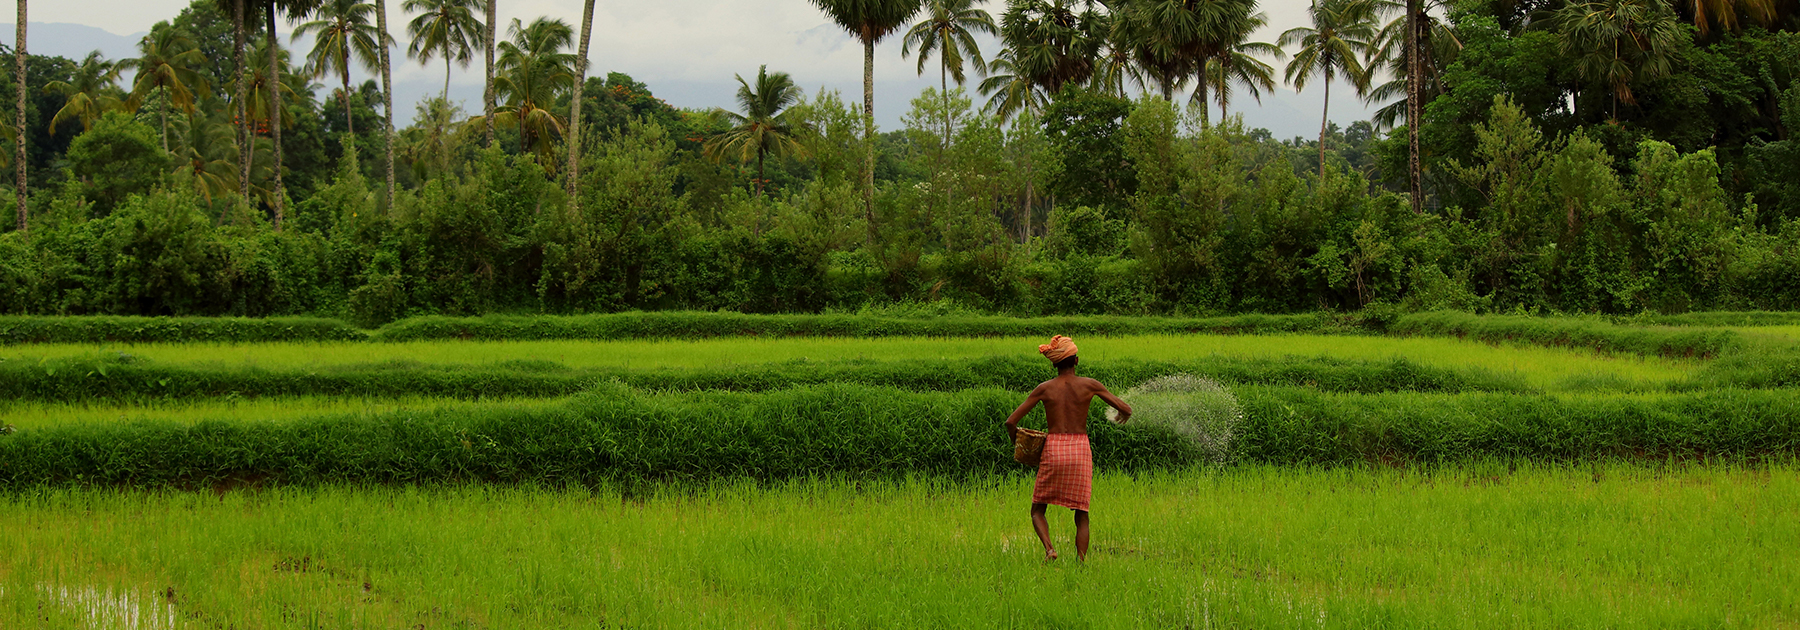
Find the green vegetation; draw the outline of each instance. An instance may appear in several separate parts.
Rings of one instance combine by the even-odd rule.
[[[1625,326],[1597,320],[1511,316],[1481,316],[1451,312],[1436,312],[1403,316],[1389,327],[1391,333],[1472,338],[1490,342],[1520,342],[1553,347],[1583,347],[1606,352],[1624,352],[1651,356],[1712,357],[1731,347],[1738,339],[1738,335],[1728,330],[1689,328],[1666,328]]]
[[[253,628],[465,626],[501,629],[574,627],[725,628],[789,626],[1173,627],[1484,628],[1509,624],[1536,627],[1776,627],[1800,616],[1800,559],[1788,549],[1800,535],[1800,474],[1791,466],[1522,466],[1479,463],[1430,471],[1248,467],[1220,471],[1098,476],[1095,482],[1094,554],[1086,564],[1044,564],[1025,518],[1030,478],[1016,472],[962,485],[933,480],[806,480],[772,485],[732,482],[631,494],[609,486],[598,489],[333,487],[213,494],[70,489],[0,496],[3,606],[0,621],[8,627],[128,627],[105,607],[82,606],[84,591],[134,603],[139,615],[172,614],[184,625]],[[1060,548],[1071,548],[1067,511],[1052,509],[1052,533]]]
[[[35,344],[176,343],[216,343],[274,341],[341,341],[364,339],[365,334],[338,320],[299,317],[265,318],[68,317],[38,317],[0,316],[0,345]]]

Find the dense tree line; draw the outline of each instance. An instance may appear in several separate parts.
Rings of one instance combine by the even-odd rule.
[[[1107,4],[1013,0],[997,21],[969,0],[816,3],[867,47],[893,34],[940,83],[914,98],[899,130],[875,129],[869,73],[860,105],[829,91],[809,94],[778,70],[739,75],[738,112],[678,110],[626,75],[585,76],[587,26],[545,18],[495,29],[491,1],[407,0],[409,57],[446,69],[491,57],[484,111],[466,112],[440,95],[417,104],[412,126],[391,131],[389,86],[348,79],[357,65],[386,75],[385,50],[398,44],[376,5],[347,0],[321,2],[198,0],[173,20],[157,24],[128,61],[25,56],[25,213],[0,220],[0,313],[329,315],[376,323],[420,313],[579,312],[680,308],[780,312],[947,300],[972,308],[1020,313],[1186,313],[1381,308],[1604,312],[1800,307],[1800,143],[1790,128],[1800,117],[1800,42],[1793,3],[1667,4],[1655,0],[1415,5],[1358,0],[1324,0],[1276,45],[1248,40],[1265,21],[1250,0],[1199,3],[1131,0]],[[1384,105],[1375,119],[1340,128],[1323,122],[1318,138],[1277,139],[1229,114],[1235,97],[1266,95],[1280,77],[1301,90],[1349,84],[1357,97]],[[277,16],[313,41],[311,51],[282,49]],[[985,57],[972,34],[997,33],[1004,48]],[[0,92],[17,90],[17,70],[0,74]],[[982,99],[961,87],[976,78]]]

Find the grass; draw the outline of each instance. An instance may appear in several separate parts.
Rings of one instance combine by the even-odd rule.
[[[1066,559],[1044,564],[1025,515],[1030,478],[1012,473],[969,482],[804,480],[769,486],[729,482],[700,487],[666,487],[651,497],[573,490],[486,487],[285,489],[224,494],[57,489],[0,498],[0,627],[127,627],[116,611],[108,624],[72,593],[97,593],[188,627],[666,628],[913,627],[1090,628],[1253,627],[1320,628],[1655,627],[1779,628],[1799,621],[1800,569],[1790,543],[1800,535],[1800,469],[1791,464],[1756,467],[1526,467],[1474,464],[1437,470],[1248,468],[1131,476],[1102,473],[1095,482],[1093,558],[1075,564],[1066,509],[1052,509],[1052,532]]]
[[[555,341],[343,343],[314,343],[49,345],[0,347],[0,361],[31,361],[123,352],[163,365],[202,367],[313,368],[389,365],[398,362],[417,362],[422,365],[546,365],[570,368],[665,369],[721,368],[782,362],[855,360],[910,361],[998,356],[1031,356],[1041,338],[730,338],[683,341]],[[1092,363],[1136,361],[1182,361],[1211,356],[1239,358],[1319,357],[1347,360],[1382,360],[1400,357],[1431,367],[1483,370],[1504,377],[1518,376],[1535,388],[1546,390],[1611,388],[1655,389],[1689,378],[1705,364],[1701,361],[1606,354],[1587,349],[1561,349],[1428,337],[1400,338],[1296,334],[1292,335],[1160,335],[1078,338],[1084,361]]]

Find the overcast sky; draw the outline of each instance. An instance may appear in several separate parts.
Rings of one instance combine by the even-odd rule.
[[[753,75],[761,63],[790,74],[810,94],[820,88],[841,90],[848,100],[861,100],[862,49],[807,0],[597,0],[590,56],[591,75],[619,70],[650,86],[653,92],[678,107],[731,106],[736,85],[733,74]],[[113,36],[45,27],[27,41],[31,52],[77,57],[97,47],[112,57],[129,56],[131,43],[157,21],[171,19],[189,3],[185,0],[41,0],[30,4],[30,22],[79,24],[104,30]],[[926,87],[937,85],[936,71],[919,78],[915,60],[901,58],[899,35],[879,45],[876,55],[876,103],[878,123],[885,129],[896,128],[909,100]],[[1260,106],[1244,96],[1234,100],[1233,112],[1243,112],[1250,126],[1270,128],[1278,138],[1317,135],[1322,97],[1317,82],[1299,95],[1283,87]],[[404,58],[404,26],[410,18],[399,9],[402,0],[387,0],[389,26],[403,47],[395,52],[396,113],[409,120],[413,102],[442,90],[442,61],[425,67]],[[497,0],[502,29],[514,18],[558,17],[580,27],[581,0]],[[1258,38],[1272,43],[1282,31],[1305,23],[1307,0],[1265,1],[1262,7],[1271,24]],[[472,109],[480,107],[482,81],[479,56],[469,69],[453,69],[450,96]],[[1367,118],[1371,109],[1334,85],[1331,118],[1340,125]],[[994,0],[986,8],[998,17],[1005,2]],[[0,41],[12,42],[12,27],[0,31]],[[984,44],[983,55],[993,55],[992,40]]]

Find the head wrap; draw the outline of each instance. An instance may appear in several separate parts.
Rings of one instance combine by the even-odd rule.
[[[1053,363],[1059,363],[1068,357],[1077,355],[1078,348],[1071,338],[1056,334],[1047,344],[1041,344],[1038,348],[1039,352]]]

